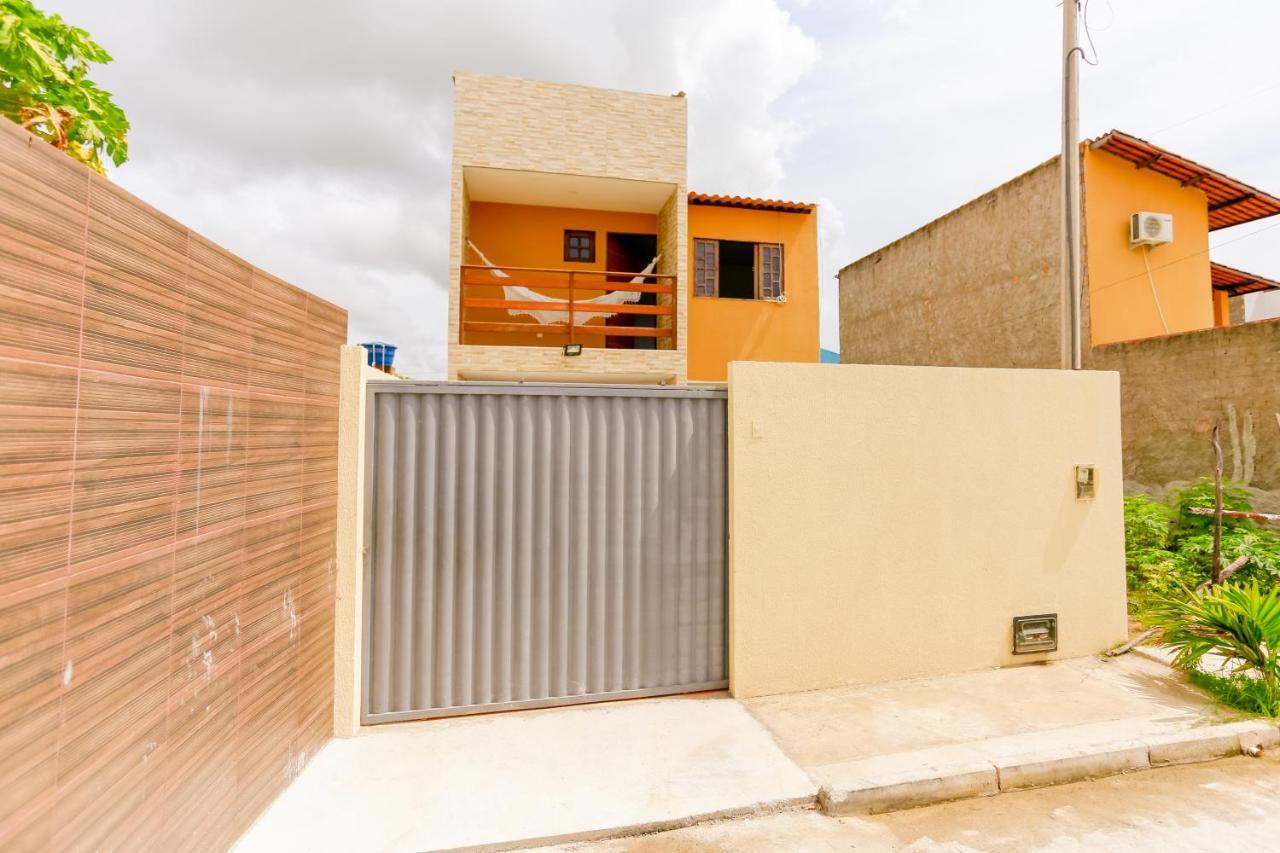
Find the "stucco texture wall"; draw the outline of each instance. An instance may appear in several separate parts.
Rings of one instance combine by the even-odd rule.
[[[337,460],[338,471],[335,567],[335,594],[333,732],[336,737],[348,737],[356,734],[360,726],[363,596],[364,532],[364,485],[366,388],[370,381],[388,381],[387,375],[367,364],[367,353],[361,346],[343,346],[340,355],[340,373]]]
[[[845,267],[839,272],[841,360],[846,363],[938,365],[942,366],[1055,367],[1060,364],[1060,167],[1056,157],[908,235]]]
[[[1126,633],[1118,379],[1115,373],[917,368],[855,365],[792,365],[737,362],[730,366],[730,664],[732,693],[744,697],[912,677],[1091,654],[1122,640]],[[1013,616],[1058,613],[1061,645],[1057,653],[1015,656],[1010,652]],[[1074,465],[1097,465],[1098,495],[1089,502],[1075,499]]]
[[[1095,345],[1214,327],[1214,311],[1210,275],[1207,198],[1201,191],[1147,169],[1135,169],[1132,162],[1086,146],[1083,167],[1084,198],[1091,342]],[[1129,247],[1130,214],[1141,211],[1173,214],[1174,242],[1150,249]]]
[[[728,363],[733,360],[807,362],[819,361],[819,299],[817,245],[817,214],[767,211],[694,204],[689,206],[689,243],[686,256],[689,297],[689,327],[688,378],[695,381],[725,381]],[[781,243],[783,247],[785,303],[693,296],[693,241],[699,238]]]

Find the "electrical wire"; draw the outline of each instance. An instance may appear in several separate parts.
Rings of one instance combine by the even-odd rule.
[[[1206,255],[1219,248],[1248,239],[1275,228],[1280,227],[1280,221],[1277,221],[1248,233],[1206,249],[1178,257],[1163,264],[1149,268],[1153,270],[1159,270],[1201,255]],[[1089,288],[1091,293],[1096,293],[1140,277],[1146,273],[1140,272],[1114,280],[1104,285]]]
[[[1165,334],[1169,334],[1170,330],[1156,287],[1149,262],[1150,245],[1144,245],[1142,254],[1147,277],[1155,305]]]
[[[1089,22],[1089,0],[1084,0],[1083,4],[1081,17],[1086,38],[1093,56],[1093,60],[1089,60],[1081,49],[1081,59],[1088,64],[1096,67],[1099,63],[1099,58],[1097,50],[1092,38]]]
[[[1190,123],[1199,119],[1240,104],[1260,95],[1280,88],[1280,81],[1269,85],[1236,99],[1224,103],[1175,123],[1150,132],[1150,136],[1154,136]]]

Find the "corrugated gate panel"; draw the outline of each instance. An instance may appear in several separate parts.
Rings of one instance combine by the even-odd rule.
[[[375,722],[726,687],[725,603],[726,425],[725,392],[709,390],[400,382],[370,385],[363,721]]]

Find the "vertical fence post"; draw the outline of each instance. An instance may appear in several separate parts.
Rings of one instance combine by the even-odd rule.
[[[574,343],[574,327],[575,319],[574,315],[575,293],[575,272],[570,269],[568,281],[569,285],[568,289],[569,293],[568,324],[568,343]]]

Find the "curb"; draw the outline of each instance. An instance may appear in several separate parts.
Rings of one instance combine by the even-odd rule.
[[[1203,762],[1244,754],[1256,755],[1260,750],[1280,748],[1280,730],[1275,723],[1259,720],[1210,725],[1180,732],[1073,747],[1038,750],[990,760],[961,760],[904,770],[887,767],[878,771],[873,761],[853,784],[821,787],[818,797],[819,809],[830,816],[868,815],[1008,792],[1043,787],[1180,764]]]
[[[749,806],[737,807],[657,821],[575,832],[519,840],[454,847],[441,849],[436,853],[503,853],[516,850],[542,850],[547,848],[643,836],[728,820],[757,817],[795,811],[814,811],[816,804],[816,795],[811,795],[756,803]]]

